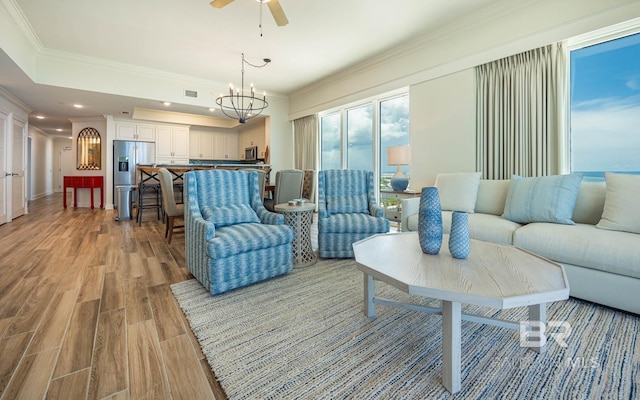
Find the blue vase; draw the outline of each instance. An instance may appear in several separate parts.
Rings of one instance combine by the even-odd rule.
[[[468,224],[468,214],[464,212],[453,211],[452,220],[449,238],[449,250],[452,257],[459,259],[465,259],[468,257],[470,250],[470,236]]]
[[[442,243],[443,230],[442,225],[442,217],[441,208],[438,191],[437,187],[424,187],[421,193],[418,217],[418,235],[421,248],[424,253],[434,255],[439,253]]]

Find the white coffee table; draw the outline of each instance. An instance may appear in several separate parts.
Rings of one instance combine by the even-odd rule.
[[[421,250],[416,232],[376,235],[352,244],[359,270],[364,273],[364,297],[365,315],[375,318],[375,304],[382,304],[435,314],[442,315],[443,385],[453,394],[461,389],[461,321],[465,320],[519,330],[520,322],[500,320],[460,312],[462,303],[501,309],[529,306],[529,320],[546,323],[546,303],[568,299],[569,287],[563,266],[520,249],[476,240],[472,240],[470,256],[464,260],[455,259],[448,252],[448,236],[444,235],[442,248],[438,255],[426,255]],[[410,294],[441,300],[441,309],[397,302],[375,296],[375,280],[380,280]],[[547,350],[545,346],[532,348],[541,353]],[[537,335],[545,334],[538,330]]]

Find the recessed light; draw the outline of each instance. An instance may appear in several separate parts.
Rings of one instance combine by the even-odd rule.
[[[211,112],[214,112],[215,110],[215,108],[209,108],[210,113]]]
[[[169,106],[173,103],[166,101],[162,103],[166,106]]]
[[[41,120],[45,118],[45,117],[41,115],[37,115],[36,117],[37,119],[41,119]]]
[[[64,130],[61,128],[57,128],[56,131],[61,132]]]
[[[83,105],[79,104],[73,104],[73,107],[78,108],[83,108]]]

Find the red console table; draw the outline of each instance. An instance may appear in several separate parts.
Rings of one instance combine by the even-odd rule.
[[[104,183],[103,176],[64,176],[63,182],[63,196],[64,208],[67,208],[67,188],[74,188],[74,208],[77,208],[77,188],[86,188],[90,189],[91,197],[91,208],[94,209],[94,188],[100,188],[100,208],[104,208]]]

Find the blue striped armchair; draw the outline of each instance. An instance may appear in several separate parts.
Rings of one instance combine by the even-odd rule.
[[[389,221],[384,218],[384,209],[376,203],[374,188],[373,172],[361,170],[325,170],[318,173],[318,234],[319,254],[320,258],[354,258],[352,243],[378,233],[385,233],[389,231]]]
[[[292,243],[294,236],[292,228],[284,224],[283,216],[266,210],[261,200],[257,172],[218,170],[204,170],[186,172],[185,227],[186,261],[188,269],[200,283],[214,295],[262,281],[291,271],[293,258]]]

